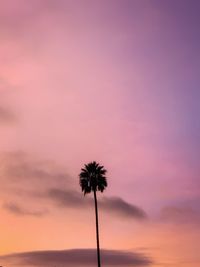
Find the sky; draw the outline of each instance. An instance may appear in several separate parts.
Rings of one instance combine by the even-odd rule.
[[[80,189],[78,175],[84,164],[95,160],[107,169],[108,189],[102,194],[98,193],[100,229],[100,245],[102,249],[102,262],[105,267],[117,266],[126,267],[198,267],[200,263],[199,251],[200,243],[200,161],[200,118],[200,89],[200,49],[200,2],[196,0],[80,0],[1,0],[0,5],[0,189],[0,264],[7,267],[62,266],[78,267],[83,266],[96,266],[95,214],[92,196],[83,196]]]

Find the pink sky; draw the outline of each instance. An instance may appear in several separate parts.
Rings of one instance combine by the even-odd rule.
[[[2,190],[0,196],[1,213],[0,228],[1,243],[0,248],[0,255],[30,251],[84,249],[95,248],[94,208],[82,197],[78,183],[78,174],[83,164],[93,160],[98,161],[107,168],[109,186],[100,202],[101,248],[120,252],[128,251],[131,255],[133,263],[125,266],[198,267],[200,262],[198,251],[200,232],[197,226],[200,220],[199,143],[200,130],[199,111],[199,83],[200,58],[198,50],[200,44],[199,23],[200,3],[195,0],[170,0],[166,1],[152,0],[73,0],[41,0],[1,0],[0,7],[0,128],[1,133],[0,148],[0,181]],[[0,265],[5,262],[6,266],[18,266],[16,262],[0,257]],[[124,202],[131,208],[131,212],[120,208]],[[30,266],[39,266],[37,262],[31,261]],[[78,266],[79,262],[73,262],[69,266]],[[16,260],[23,260],[19,254]],[[67,200],[63,196],[62,192],[66,194]],[[136,256],[140,257],[137,264]]]

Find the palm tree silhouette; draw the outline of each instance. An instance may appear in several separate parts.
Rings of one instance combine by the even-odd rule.
[[[84,192],[84,195],[91,193],[92,190],[94,194],[95,207],[96,225],[96,230],[97,250],[97,255],[98,267],[101,267],[100,253],[99,238],[99,232],[98,213],[97,196],[96,192],[99,191],[103,192],[104,190],[107,186],[107,179],[105,175],[107,171],[104,167],[105,166],[100,166],[99,164],[94,161],[92,162],[84,165],[85,167],[81,169],[81,173],[79,175],[80,181],[80,185],[82,189],[82,192]]]

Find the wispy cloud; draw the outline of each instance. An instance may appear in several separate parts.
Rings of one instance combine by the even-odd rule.
[[[7,189],[12,189],[10,193],[11,203],[7,203],[4,208],[10,212],[20,215],[32,215],[37,216],[41,213],[29,211],[29,208],[24,209],[16,204],[16,198],[20,201],[26,198],[34,198],[34,205],[38,211],[38,204],[41,208],[41,202],[45,209],[46,205],[50,209],[53,207],[71,209],[81,208],[85,206],[94,206],[93,199],[89,196],[83,197],[83,195],[76,189],[74,181],[62,167],[58,166],[53,162],[38,160],[23,152],[14,152],[12,153],[7,153],[2,156],[2,171],[0,178],[7,187]],[[99,208],[106,213],[112,213],[113,215],[132,219],[147,219],[147,215],[143,209],[137,206],[127,202],[123,199],[119,197],[105,197],[99,196]],[[78,185],[78,177],[77,179],[77,187]]]
[[[48,202],[43,198],[43,202],[40,196],[44,194],[48,188],[55,186],[66,186],[69,179],[69,176],[66,171],[59,166],[54,162],[46,160],[41,160],[27,154],[21,151],[17,151],[13,152],[9,152],[0,154],[1,169],[0,176],[0,180],[2,187],[2,202],[6,202],[3,207],[6,211],[14,214],[23,216],[27,215],[40,217],[47,213],[45,212],[51,208]]]
[[[14,151],[12,152],[4,153],[0,155],[2,169],[1,172],[0,179],[4,179],[10,185],[15,183],[21,188],[27,189],[30,187],[38,190],[43,188],[43,186],[51,186],[52,184],[61,185],[69,179],[69,175],[67,174],[66,170],[62,169],[61,166],[57,166],[55,162],[46,160],[41,160],[29,155],[22,151]],[[40,187],[37,186],[40,185]]]
[[[104,197],[99,203],[100,207],[105,211],[108,212],[113,211],[111,212],[118,214],[116,215],[124,216],[130,218],[143,219],[147,219],[147,215],[145,211],[141,208],[135,205],[129,203],[119,197]]]
[[[86,205],[90,205],[92,200],[91,198],[85,199],[83,199],[82,195],[79,193],[75,191],[71,190],[64,190],[56,188],[52,188],[46,193],[48,194],[43,196],[45,197],[49,197],[49,199],[53,200],[58,206],[66,208],[70,207],[81,207]]]
[[[45,215],[46,213],[47,215],[47,210],[39,211],[33,211],[26,208],[24,208],[19,205],[15,203],[10,202],[8,203],[4,203],[3,208],[11,213],[12,213],[18,216],[30,216],[41,217]]]
[[[73,250],[40,251],[36,251],[14,254],[8,255],[0,257],[1,261],[6,264],[11,263],[16,266],[49,266],[49,264],[54,265],[76,266],[93,266],[96,262],[96,249],[71,249]],[[102,250],[102,263],[106,266],[149,266],[152,264],[152,260],[147,256],[143,254],[123,251],[119,250]]]
[[[0,106],[0,124],[6,124],[16,122],[17,119],[15,115],[12,111],[7,108]]]
[[[163,207],[160,213],[160,217],[161,221],[168,223],[183,224],[199,224],[200,220],[200,211],[194,208],[187,205],[184,206],[178,205],[174,206],[167,206]]]
[[[129,203],[123,200],[122,198],[118,197],[102,197],[104,198],[99,198],[98,204],[100,208],[102,211],[110,213],[110,212],[116,215],[125,217],[139,219],[147,219],[147,215],[143,209],[135,205]],[[95,205],[93,204],[93,200],[92,198],[86,196],[83,200],[83,196],[78,192],[71,190],[64,190],[53,188],[51,188],[48,192],[48,194],[49,198],[56,202],[59,206],[67,208],[72,207],[82,207],[86,205]]]

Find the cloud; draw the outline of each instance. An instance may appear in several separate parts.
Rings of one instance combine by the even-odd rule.
[[[11,203],[4,203],[3,208],[11,213],[12,213],[19,216],[31,216],[40,217],[46,214],[47,212],[47,210],[39,211],[31,211],[24,208],[23,208],[17,204],[13,203],[9,202]]]
[[[51,208],[53,204],[60,208],[81,208],[85,206],[93,206],[94,204],[93,199],[89,196],[84,197],[80,191],[76,190],[78,183],[78,179],[76,187],[73,179],[71,179],[65,170],[58,166],[54,162],[38,160],[32,157],[23,152],[17,151],[18,152],[6,153],[1,156],[1,170],[0,179],[2,184],[7,187],[5,191],[9,189],[11,191],[9,192],[12,203],[6,204],[5,208],[11,212],[22,215],[33,215],[32,211],[22,209],[15,204],[13,204],[25,198],[34,198],[34,203],[36,210],[43,205],[45,205]],[[141,208],[127,202],[119,197],[104,197],[100,196],[98,200],[99,208],[106,213],[112,213],[117,216],[136,219],[146,219],[147,215]],[[61,188],[66,188],[65,190]]]
[[[30,158],[29,156],[22,152],[15,152],[13,153],[8,153],[5,155],[6,163],[6,169],[7,175],[17,178],[21,179],[29,177],[29,179],[31,178],[35,179],[39,178],[40,179],[51,178],[55,177],[55,175],[51,169],[48,169],[48,167],[45,162],[41,162]]]
[[[200,212],[191,207],[185,206],[167,206],[163,208],[162,209],[160,215],[160,219],[165,222],[170,223],[175,223],[179,224],[181,223],[185,224],[187,223],[191,224],[198,223],[199,225],[200,219]]]
[[[0,105],[0,122],[1,124],[12,123],[16,121],[16,117],[14,113],[8,109],[4,107],[1,107]]]
[[[2,264],[11,264],[11,263],[15,266],[54,266],[52,265],[61,266],[94,266],[96,263],[96,249],[74,249],[70,250],[38,251],[28,252],[22,253],[12,254],[0,257]],[[143,266],[149,266],[153,263],[150,258],[142,254],[117,250],[105,250],[101,249],[102,261],[103,266],[138,266],[136,267]]]
[[[41,199],[41,197],[48,188],[55,186],[66,186],[68,183],[69,176],[66,171],[59,166],[55,162],[49,161],[39,160],[25,153],[20,151],[10,152],[0,154],[0,172],[1,194],[2,202],[5,202],[4,209],[17,215],[25,215],[40,216],[44,214],[47,209],[51,208],[46,200],[47,199]],[[23,208],[15,203],[26,203],[27,205]]]
[[[98,202],[99,208],[106,212],[113,213],[120,216],[125,217],[140,219],[145,219],[147,218],[147,214],[140,208],[132,204],[128,203],[121,198],[117,197],[103,197],[98,200]],[[66,208],[71,207],[82,207],[86,205],[94,205],[93,200],[92,198],[88,197],[84,197],[78,192],[70,190],[64,190],[53,188],[48,191],[48,194],[49,198],[56,202],[59,205]]]
[[[130,218],[145,219],[147,218],[147,214],[139,207],[132,204],[128,203],[121,198],[119,197],[105,197],[101,200],[100,200],[99,204],[102,209],[109,212],[112,211],[119,215],[128,217]]]
[[[0,178],[4,179],[10,184],[14,184],[14,183],[18,184],[21,188],[26,187],[24,188],[30,187],[34,190],[34,187],[38,190],[45,186],[49,186],[53,184],[60,185],[67,182],[69,177],[65,170],[64,170],[59,166],[57,166],[54,162],[50,161],[39,160],[21,151],[12,152],[4,153],[0,155],[1,165],[1,173]],[[40,185],[40,187],[37,186]]]
[[[85,199],[84,200],[82,194],[72,190],[64,190],[55,188],[51,188],[47,193],[47,197],[48,197],[58,204],[59,206],[66,207],[66,208],[70,206],[75,207],[81,207],[86,205],[90,205],[92,203],[92,199],[91,198]]]

